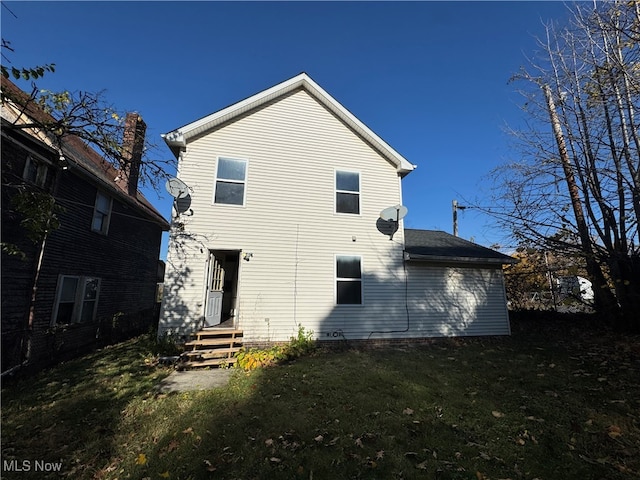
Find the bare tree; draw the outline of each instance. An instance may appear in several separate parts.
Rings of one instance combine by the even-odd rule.
[[[521,239],[556,251],[582,255],[594,286],[597,311],[608,314],[618,328],[634,331],[640,330],[640,243],[638,228],[640,216],[640,142],[637,113],[640,98],[640,11],[637,2],[614,1],[575,4],[571,7],[572,19],[568,26],[559,28],[552,24],[546,26],[546,38],[539,42],[540,53],[513,78],[523,83],[524,109],[528,114],[526,128],[513,132],[518,141],[520,159],[497,170],[496,200],[500,206],[498,216]]]
[[[126,171],[130,168],[126,163],[130,156],[123,152],[123,137],[125,129],[124,120],[126,115],[116,109],[106,101],[104,92],[93,93],[83,91],[71,92],[67,91],[55,92],[40,89],[33,83],[29,94],[14,88],[4,80],[0,94],[2,103],[9,102],[20,111],[10,124],[4,124],[3,128],[38,131],[44,133],[54,145],[62,146],[65,138],[77,137],[103,155],[104,161],[113,165],[116,169]],[[145,139],[144,155],[140,171],[140,180],[142,184],[158,189],[167,177],[169,169],[174,167],[174,160],[168,159],[152,158],[157,146]],[[3,77],[8,78],[9,73],[3,70]]]

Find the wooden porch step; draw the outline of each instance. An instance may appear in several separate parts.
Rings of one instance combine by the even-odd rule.
[[[214,346],[236,344],[241,344],[243,339],[227,338],[205,338],[207,339],[202,339],[185,342],[184,346]]]
[[[213,328],[201,329],[192,335],[193,339],[185,343],[186,350],[181,356],[181,361],[178,368],[185,369],[192,369],[210,367],[217,367],[223,365],[233,365],[236,361],[235,354],[241,350],[243,341],[243,331],[233,328]]]
[[[232,348],[210,349],[206,349],[187,351],[183,353],[184,356],[190,358],[194,357],[199,358],[218,358],[222,356],[230,357],[234,354],[240,351],[242,347],[230,347]]]
[[[199,361],[190,361],[182,363],[182,368],[197,368],[218,366],[223,365],[233,365],[237,360],[233,357],[229,358],[221,358],[211,359]]]
[[[194,334],[197,340],[198,339],[210,337],[226,337],[235,338],[242,337],[243,331],[238,329],[218,328],[211,328],[207,329],[200,330]]]

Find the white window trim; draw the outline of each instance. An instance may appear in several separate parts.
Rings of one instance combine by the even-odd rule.
[[[364,290],[364,277],[363,256],[359,254],[347,253],[334,254],[334,305],[338,307],[357,308],[363,307],[365,305]],[[357,304],[338,304],[338,280],[343,281],[360,281],[360,293],[361,303]],[[338,277],[337,272],[338,267],[337,264],[338,257],[358,257],[360,260],[360,279]]]
[[[30,182],[32,181],[33,183],[41,188],[45,186],[48,174],[48,165],[44,162],[35,158],[29,154],[26,159],[25,165],[22,176],[23,180]],[[30,168],[32,164],[36,164],[36,178],[34,181],[27,179],[29,172]]]
[[[113,206],[113,198],[109,195],[100,190],[99,189],[96,193],[94,208],[91,220],[91,231],[103,235],[108,235]],[[98,199],[100,195],[101,195],[109,199],[109,206],[105,221],[101,230],[94,229],[93,225],[96,214],[98,211]]]
[[[246,200],[248,185],[249,163],[249,159],[223,155],[216,156],[215,175],[213,186],[212,205],[228,207],[241,208],[246,207]],[[224,203],[216,203],[215,198],[218,180],[229,183],[244,184],[243,195],[243,200],[241,205]],[[228,179],[218,179],[218,174],[219,160],[221,159],[225,159],[245,162],[245,176],[244,181]]]
[[[344,216],[348,216],[352,217],[361,216],[363,211],[362,198],[362,175],[361,171],[352,169],[344,168],[334,168],[334,187],[333,198],[334,206],[333,211],[335,215]],[[358,173],[358,190],[357,194],[359,199],[359,210],[357,214],[356,213],[338,212],[337,209],[337,194],[340,193],[352,194],[356,194],[356,192],[344,190],[338,190],[337,185],[337,172]]]
[[[57,325],[56,319],[57,319],[62,292],[63,281],[65,278],[78,279],[78,287],[76,290],[72,315],[72,320],[71,324],[81,324],[82,312],[84,304],[84,297],[87,280],[96,279],[98,280],[98,284],[96,297],[90,322],[87,323],[93,323],[96,318],[97,308],[99,300],[101,287],[101,278],[93,276],[66,275],[60,274],[58,277],[58,281],[56,289],[56,297],[53,313],[50,324],[52,327]]]

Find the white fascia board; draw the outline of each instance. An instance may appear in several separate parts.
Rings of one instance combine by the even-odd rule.
[[[506,258],[498,258],[496,257],[492,258],[472,257],[450,256],[426,255],[414,254],[404,251],[405,261],[417,262],[421,262],[457,264],[497,265],[513,264],[518,263],[516,259],[510,260]]]
[[[307,90],[315,97],[359,134],[380,151],[397,166],[398,172],[406,174],[413,170],[416,166],[409,162],[363,123],[310,78],[305,75],[305,81],[308,86]]]
[[[178,148],[184,148],[190,139],[235,117],[299,88],[304,88],[313,96],[383,154],[396,166],[399,173],[405,175],[417,167],[408,161],[346,109],[305,73],[303,73],[221,110],[177,129],[162,136],[169,147]]]

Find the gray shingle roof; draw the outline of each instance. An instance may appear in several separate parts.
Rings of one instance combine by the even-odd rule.
[[[493,250],[454,236],[442,231],[410,229],[405,229],[405,255],[408,260],[442,262],[451,263],[502,264],[517,263],[516,259]]]

